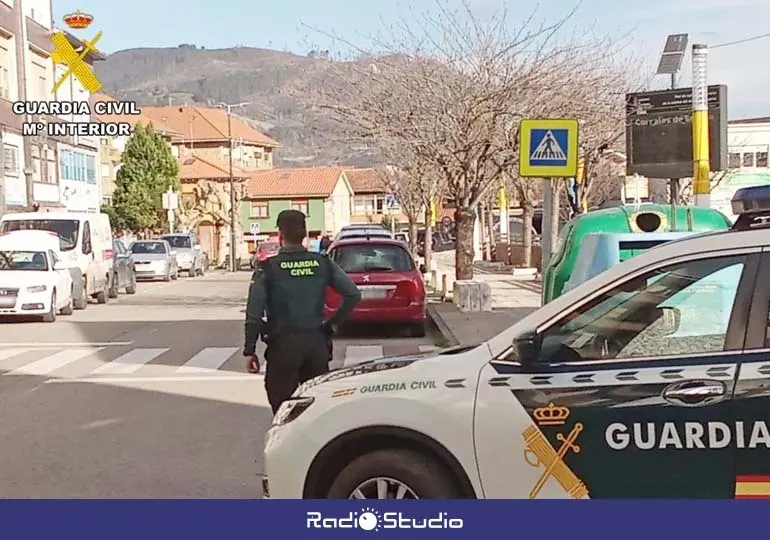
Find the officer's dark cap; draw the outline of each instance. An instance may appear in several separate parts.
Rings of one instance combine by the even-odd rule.
[[[300,211],[291,209],[289,210],[284,210],[279,213],[276,224],[279,230],[296,232],[305,231],[306,223],[306,215]]]

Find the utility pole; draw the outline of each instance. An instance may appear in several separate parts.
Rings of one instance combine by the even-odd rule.
[[[233,147],[232,124],[232,109],[245,106],[249,104],[248,102],[240,102],[242,103],[233,104],[219,103],[220,107],[226,108],[228,120],[229,161],[229,172],[230,210],[230,262],[229,266],[232,273],[238,270],[236,263],[236,225],[237,215],[233,167]]]
[[[708,50],[706,45],[695,43],[692,47],[692,68],[693,150],[694,169],[693,176],[693,191],[695,198],[695,206],[704,207],[710,207],[710,168],[708,92],[707,71],[707,58]]]

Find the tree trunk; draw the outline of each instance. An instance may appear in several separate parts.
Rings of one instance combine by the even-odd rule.
[[[492,260],[491,256],[491,252],[495,252],[496,257],[498,254],[496,253],[497,247],[497,243],[494,232],[494,214],[490,204],[490,207],[486,213],[486,227],[490,245],[491,246],[490,253],[490,260]],[[509,251],[506,249],[506,255]]]
[[[455,219],[457,239],[456,244],[456,280],[469,280],[473,278],[474,242],[473,236],[476,216],[472,209],[466,206],[462,207],[459,205],[455,211]]]
[[[523,248],[523,261],[525,269],[533,267],[532,262],[532,235],[534,211],[533,204],[529,201],[522,201],[522,207],[523,213],[522,217],[523,227],[523,236],[522,240]]]
[[[432,250],[432,239],[433,229],[430,212],[429,208],[426,212],[425,225],[424,257],[424,263],[427,269],[431,270]]]
[[[418,233],[418,224],[416,219],[411,216],[408,217],[409,223],[409,247],[411,252],[416,256],[417,249],[416,249]]]

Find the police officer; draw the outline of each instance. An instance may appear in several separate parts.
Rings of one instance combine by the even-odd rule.
[[[330,349],[328,343],[333,329],[347,318],[361,297],[360,291],[342,270],[326,256],[306,250],[302,243],[307,234],[304,214],[296,210],[285,210],[279,214],[277,222],[281,247],[277,255],[262,262],[254,273],[250,286],[246,312],[244,353],[249,371],[254,373],[259,372],[259,361],[256,355],[256,342],[261,335],[267,346],[265,353],[266,366],[265,383],[268,399],[275,414],[283,401],[289,398],[301,383],[329,371]],[[329,320],[322,320],[327,286],[334,288],[342,297],[342,304]]]

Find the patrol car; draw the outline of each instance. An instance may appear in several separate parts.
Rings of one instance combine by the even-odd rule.
[[[663,244],[624,262],[583,283],[481,345],[452,348],[429,354],[385,358],[335,371],[304,384],[279,410],[265,439],[265,496],[273,498],[705,498],[770,498],[770,337],[768,319],[770,292],[770,227],[762,221],[770,217],[770,190],[764,187],[739,190],[733,200],[733,211],[741,216],[731,231],[705,233]]]

